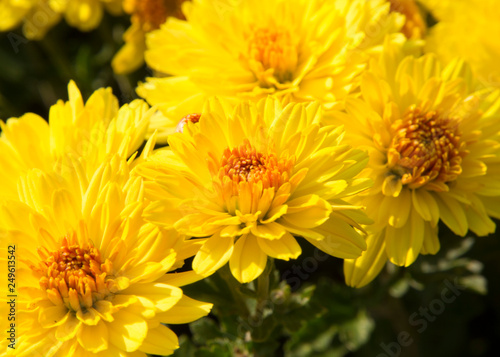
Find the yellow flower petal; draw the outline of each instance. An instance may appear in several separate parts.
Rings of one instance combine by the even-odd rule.
[[[95,309],[93,308],[89,308],[85,310],[85,311],[81,309],[76,313],[76,317],[85,325],[97,325],[101,319],[99,315]]]
[[[97,325],[93,326],[83,326],[83,328],[79,329],[77,336],[78,341],[83,348],[88,351],[95,353],[106,350],[108,347],[108,329],[105,323],[101,320]]]
[[[135,284],[132,289],[127,290],[123,291],[124,294],[131,293],[137,296],[141,296],[153,302],[154,306],[161,311],[165,311],[169,309],[173,306],[181,299],[182,295],[182,291],[179,287],[172,286],[165,284],[156,283],[154,284]]]
[[[404,188],[400,193],[398,197],[384,197],[380,205],[380,217],[387,217],[387,223],[391,226],[398,228],[403,227],[407,222],[411,209],[411,197],[410,190]]]
[[[415,210],[419,213],[424,220],[429,221],[434,225],[436,225],[439,219],[439,209],[437,204],[432,194],[424,190],[412,190],[412,196],[413,206]]]
[[[330,218],[325,224],[315,229],[320,234],[325,238],[317,240],[305,237],[309,242],[321,250],[333,256],[348,259],[359,257],[366,248],[366,243],[362,236],[356,232],[353,228],[342,220],[334,218]]]
[[[74,338],[81,327],[82,323],[74,314],[70,314],[67,319],[65,323],[58,326],[56,330],[55,337],[60,341],[66,341]]]
[[[96,301],[93,306],[100,317],[105,321],[109,322],[113,321],[113,317],[112,313],[114,312],[113,304],[109,301],[103,300],[99,300],[101,301]]]
[[[70,314],[66,306],[62,305],[57,305],[59,306],[41,307],[38,319],[41,325],[46,328],[57,326],[65,323],[68,318]]]
[[[320,198],[316,195],[308,195],[288,202],[288,209],[287,214],[280,219],[280,222],[289,223],[301,228],[313,228],[318,226],[325,222],[329,217],[332,210],[331,205],[326,201]]]
[[[140,349],[143,352],[154,355],[161,355],[163,356],[172,354],[179,346],[178,338],[174,332],[173,332],[167,327],[163,325],[159,325],[158,327],[149,330],[147,336],[143,342]]]
[[[479,236],[485,236],[489,234],[494,233],[496,228],[495,222],[490,219],[487,214],[484,206],[480,199],[475,196],[471,196],[471,206],[464,210],[469,225],[469,229]]]
[[[234,250],[229,262],[229,266],[234,277],[241,283],[246,283],[255,279],[264,271],[267,260],[267,256],[260,247],[257,241],[258,238],[250,234],[240,237],[235,244]]]
[[[463,236],[467,233],[468,227],[468,222],[463,208],[461,204],[444,193],[443,194],[435,195],[434,197],[437,204],[439,208],[440,216],[442,220],[454,233],[458,235]]]
[[[268,211],[265,217],[268,217],[260,222],[263,224],[267,224],[275,221],[287,213],[288,207],[287,205],[280,205],[275,207]]]
[[[290,233],[286,232],[284,236],[279,239],[274,240],[264,239],[257,236],[257,241],[260,247],[264,253],[271,257],[284,260],[295,259],[300,255],[302,251],[300,246],[295,239]]]
[[[160,320],[170,324],[182,324],[189,323],[207,315],[210,311],[213,305],[212,304],[199,301],[190,298],[184,295],[175,305],[167,311],[163,313],[159,313],[157,316]]]
[[[346,259],[344,262],[344,271],[346,284],[350,286],[359,288],[364,286],[371,282],[380,272],[387,261],[387,256],[385,252],[385,234],[378,233],[373,235],[369,235],[366,239],[367,248],[358,259]]]
[[[271,240],[280,239],[287,233],[284,227],[274,222],[260,225],[259,224],[251,228],[251,231],[255,236]]]
[[[394,197],[398,197],[400,194],[403,188],[403,186],[400,178],[394,175],[393,175],[386,177],[383,182],[382,189],[382,193],[385,195]]]
[[[193,269],[197,274],[208,276],[214,273],[218,269],[227,263],[233,252],[234,247],[233,242],[234,238],[221,237],[218,232],[208,239],[196,255],[192,263]]]
[[[177,272],[165,274],[163,277],[156,280],[160,283],[177,286],[182,286],[191,284],[205,278],[203,275],[198,274],[194,271],[188,271],[184,272]]]
[[[440,247],[440,244],[438,234],[437,226],[433,227],[431,225],[425,224],[424,227],[424,239],[421,251],[422,254],[435,254],[439,251]]]
[[[409,222],[404,226],[400,228],[395,228],[388,226],[385,231],[386,249],[386,253],[389,260],[396,265],[404,266],[408,266],[413,263],[420,253],[424,239],[425,225],[430,225],[430,223],[424,221],[418,213],[414,210],[411,211]]]
[[[112,60],[112,65],[113,71],[117,74],[127,74],[136,70],[144,63],[144,54],[146,47],[145,38],[145,34],[137,23],[133,23],[124,34],[125,45],[116,53]]]
[[[114,315],[115,319],[114,321],[108,324],[109,340],[112,344],[122,350],[129,352],[137,350],[140,346],[146,337],[148,330],[146,321],[141,317],[135,314],[130,313],[124,310],[121,310]]]

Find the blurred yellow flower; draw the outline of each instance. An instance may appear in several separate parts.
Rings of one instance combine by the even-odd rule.
[[[401,13],[405,16],[405,22],[403,27],[401,31],[404,33],[407,38],[411,38],[418,39],[423,38],[426,32],[427,27],[421,11],[415,0],[388,0],[391,5],[391,11],[395,11]]]
[[[5,201],[0,204],[0,224],[3,244],[16,245],[17,277],[16,321],[17,337],[14,349],[7,349],[4,340],[0,345],[1,349],[16,356],[144,356],[148,354],[169,355],[178,347],[177,336],[163,323],[188,323],[205,315],[211,310],[211,304],[196,301],[185,296],[179,287],[192,281],[193,272],[165,274],[174,267],[178,259],[185,259],[178,254],[183,243],[175,231],[166,231],[144,221],[142,215],[145,206],[143,184],[140,178],[129,178],[129,166],[122,158],[114,157],[104,162],[87,180],[84,167],[78,162],[63,175],[44,173],[37,169],[32,170],[20,180],[20,201]],[[3,283],[1,299],[3,311],[7,294]],[[4,254],[0,259],[6,265]]]
[[[463,236],[470,230],[481,236],[495,231],[495,224],[488,216],[500,218],[500,186],[497,179],[500,169],[500,148],[498,134],[500,129],[499,92],[490,91],[476,92],[470,71],[462,61],[455,61],[442,70],[434,55],[427,55],[418,59],[410,57],[401,60],[401,53],[393,49],[387,49],[381,62],[372,65],[362,78],[360,98],[349,98],[346,102],[346,114],[340,112],[334,115],[335,121],[346,124],[347,142],[354,147],[368,149],[371,161],[361,176],[373,178],[375,182],[372,189],[351,199],[353,203],[366,206],[367,214],[376,223],[366,228],[369,232],[367,251],[358,259],[345,261],[346,282],[350,285],[359,287],[369,283],[379,272],[388,258],[395,265],[406,266],[412,264],[419,254],[435,254],[440,248],[437,232],[437,223],[442,220],[455,234]]]
[[[31,168],[37,168],[49,172],[53,170],[64,170],[70,156],[74,159],[85,158],[86,171],[90,176],[108,154],[118,154],[125,158],[129,157],[143,142],[152,112],[142,100],[136,100],[119,108],[117,99],[113,95],[110,88],[96,90],[85,104],[75,83],[71,81],[68,86],[69,102],[59,101],[51,107],[49,115],[49,124],[41,117],[32,113],[28,113],[19,118],[12,118],[4,122],[0,121],[2,132],[0,136],[0,169],[10,174],[0,177],[0,198],[17,198],[17,180]]]
[[[144,53],[146,49],[146,33],[159,28],[170,16],[181,19],[185,18],[181,10],[181,5],[185,0],[123,0],[123,8],[126,13],[131,15],[131,26],[125,33],[123,37],[125,44],[114,57],[112,63],[114,72],[118,74],[127,74],[139,68],[144,62]]]
[[[420,0],[438,20],[437,24],[431,28],[426,41],[425,50],[430,53],[436,53],[440,59],[447,63],[457,57],[461,58],[470,64],[475,74],[484,85],[500,87],[500,44],[498,37],[500,30],[500,24],[498,20],[499,4],[497,0],[462,0],[448,1]]]
[[[69,25],[77,28],[82,31],[88,31],[92,30],[98,26],[102,18],[105,9],[111,13],[117,15],[121,13],[121,6],[122,0],[3,0],[0,3],[0,31],[7,31],[19,26],[22,22],[24,35],[29,39],[36,40],[43,38],[48,30],[57,23],[58,23],[63,16]]]
[[[199,274],[208,276],[228,262],[233,275],[241,283],[250,282],[259,276],[265,268],[268,256],[283,260],[296,259],[302,252],[294,235],[303,237],[312,244],[331,255],[343,258],[357,258],[365,248],[365,240],[351,227],[368,221],[357,207],[346,203],[343,199],[367,188],[371,180],[353,178],[367,163],[367,154],[341,143],[343,134],[342,127],[320,126],[321,108],[319,103],[290,104],[283,108],[278,99],[270,97],[257,103],[245,102],[232,109],[229,103],[210,100],[201,114],[186,115],[179,133],[169,136],[170,147],[145,155],[146,160],[136,167],[137,173],[146,179],[145,185],[149,199],[158,201],[149,206],[146,216],[148,220],[166,227],[174,227],[182,234],[203,239],[203,244],[193,260],[193,270]]]
[[[333,106],[357,87],[358,78],[370,56],[377,52],[385,36],[389,34],[394,41],[405,41],[404,35],[398,32],[404,21],[404,17],[397,13],[388,11],[391,5],[384,0],[323,1],[317,0],[247,0],[197,0],[183,4],[183,10],[188,21],[170,19],[160,29],[147,34],[146,63],[159,74],[151,78],[137,88],[139,95],[158,107],[167,118],[161,126],[151,128],[163,130],[173,122],[178,122],[176,107],[191,102],[200,111],[206,96],[216,95],[234,99],[259,99],[271,94],[279,96],[291,95],[294,101],[318,101],[327,106]]]

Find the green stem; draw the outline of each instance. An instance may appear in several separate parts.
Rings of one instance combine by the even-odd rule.
[[[230,271],[227,266],[218,270],[218,273],[220,276],[226,283],[233,298],[237,305],[238,309],[241,313],[241,317],[246,318],[250,315],[247,304],[246,305],[245,298],[241,292],[239,283],[232,275]]]
[[[260,319],[262,316],[264,308],[266,304],[269,299],[269,288],[270,274],[273,270],[274,266],[274,260],[270,257],[265,269],[262,274],[258,277],[257,282],[257,305],[255,314],[257,319]]]

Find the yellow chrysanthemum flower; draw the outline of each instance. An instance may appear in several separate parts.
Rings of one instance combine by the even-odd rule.
[[[0,346],[8,355],[23,356],[144,356],[148,354],[169,355],[178,347],[177,336],[164,324],[188,323],[205,315],[211,310],[211,304],[200,302],[185,296],[179,287],[192,281],[193,272],[165,274],[181,259],[179,245],[182,241],[175,231],[166,231],[144,221],[142,215],[144,209],[143,184],[140,178],[129,178],[128,163],[116,157],[104,162],[90,178],[86,178],[84,166],[76,162],[74,168],[68,168],[65,176],[44,173],[37,169],[31,170],[20,182],[21,201],[5,201],[0,204],[0,220],[2,248],[15,245],[16,265],[16,338],[13,349],[6,346],[12,342],[3,339]],[[7,291],[3,283],[1,296],[3,313]],[[1,256],[3,268],[6,264],[6,254]]]
[[[245,102],[231,109],[229,105],[214,99],[208,103],[202,113],[185,116],[182,132],[169,136],[169,148],[161,149],[146,157],[146,161],[136,166],[137,173],[146,178],[146,188],[151,200],[155,200],[146,213],[146,218],[160,225],[172,226],[185,235],[203,239],[203,244],[193,260],[193,270],[201,275],[209,275],[228,262],[233,275],[241,283],[252,281],[264,271],[268,256],[284,260],[295,259],[300,255],[301,249],[294,235],[303,237],[312,244],[331,255],[343,258],[356,258],[365,248],[365,240],[351,227],[367,221],[358,208],[346,203],[343,199],[367,188],[371,180],[352,178],[366,165],[366,154],[341,143],[343,132],[342,127],[320,126],[321,104],[290,104],[283,108],[278,99],[271,97],[258,103]]]
[[[17,180],[30,169],[36,168],[49,172],[53,170],[64,170],[68,154],[75,158],[85,158],[86,171],[90,176],[108,154],[118,154],[125,158],[129,157],[143,142],[152,113],[141,99],[119,108],[117,99],[113,95],[110,88],[97,90],[84,105],[80,92],[73,81],[68,84],[69,102],[60,101],[50,108],[49,123],[36,114],[28,113],[19,118],[11,118],[4,123],[0,121],[2,132],[0,138],[0,166],[3,172],[9,172],[0,178],[0,198],[17,198]]]
[[[185,18],[181,10],[181,5],[185,0],[123,0],[123,7],[124,11],[131,16],[131,27],[124,33],[123,37],[125,44],[113,58],[112,65],[114,72],[118,74],[127,74],[139,68],[144,62],[144,53],[146,49],[146,34],[151,31],[157,29],[165,22],[168,17],[172,16],[181,19]]]
[[[499,4],[497,0],[460,0],[450,1],[418,0],[424,4],[439,21],[435,26],[430,29],[429,35],[426,39],[426,45],[425,50],[430,53],[436,53],[441,59],[447,63],[459,56],[470,64],[476,76],[487,86],[493,86],[500,87],[500,69],[498,65],[500,58],[500,43],[496,34],[500,34],[500,24],[498,20]]]
[[[500,147],[498,139],[500,124],[498,109],[500,105],[498,92],[476,92],[468,67],[458,60],[443,69],[432,54],[420,58],[408,57],[400,61],[398,52],[387,49],[384,60],[372,67],[362,78],[360,98],[349,98],[346,102],[346,114],[338,112],[335,116],[336,122],[345,123],[348,143],[354,147],[368,149],[371,160],[361,177],[372,177],[375,182],[372,189],[353,198],[352,203],[366,206],[367,215],[376,222],[368,228],[367,251],[358,259],[345,261],[346,282],[350,285],[359,287],[368,283],[379,273],[387,259],[396,265],[405,266],[412,264],[419,254],[435,254],[440,248],[437,232],[437,224],[440,220],[458,235],[464,236],[469,229],[478,235],[487,235],[495,230],[495,224],[488,216],[500,217],[500,187],[498,181],[500,170]]]
[[[2,0],[0,3],[0,31],[7,31],[13,29],[23,23],[23,34],[29,39],[36,40],[43,38],[48,30],[57,23],[58,23],[63,16],[70,26],[75,27],[82,31],[89,31],[96,28],[99,24],[102,18],[105,9],[111,13],[117,15],[121,13],[121,6],[122,0]]]
[[[162,126],[153,129],[164,130],[172,121],[177,123],[180,119],[177,106],[192,102],[197,106],[197,113],[201,110],[206,96],[223,96],[229,98],[259,99],[271,94],[279,96],[291,95],[295,101],[317,101],[330,106],[342,99],[357,86],[357,79],[370,56],[377,52],[386,35],[390,34],[392,40],[405,41],[404,35],[397,32],[403,26],[404,18],[401,14],[390,12],[390,4],[384,0],[323,1],[319,0],[247,0],[196,0],[182,5],[187,21],[182,21],[171,18],[158,30],[147,35],[146,63],[160,74],[155,78],[149,78],[137,88],[139,95],[158,107],[167,118]],[[166,78],[163,74],[173,75]]]

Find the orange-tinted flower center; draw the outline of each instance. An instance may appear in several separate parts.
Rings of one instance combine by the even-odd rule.
[[[445,183],[455,180],[462,171],[461,165],[462,159],[467,153],[464,149],[465,143],[461,142],[457,121],[450,118],[444,118],[434,111],[423,113],[419,108],[411,107],[403,119],[394,123],[392,127],[394,134],[391,146],[388,151],[388,160],[389,166],[393,172],[400,176],[403,184],[412,189],[428,184],[427,188],[439,191],[444,191],[448,189]]]
[[[406,18],[405,23],[401,31],[407,38],[423,38],[426,32],[426,25],[424,20],[417,5],[414,0],[389,0],[390,4],[390,10],[396,12],[403,14]]]
[[[226,148],[222,156],[219,174],[220,181],[232,182],[233,186],[233,195],[238,195],[238,186],[240,182],[245,182],[257,184],[261,183],[263,189],[273,187],[277,189],[285,182],[289,180],[291,171],[293,167],[293,160],[284,158],[279,159],[273,154],[266,154],[259,152],[246,140],[243,144],[238,147],[232,149]]]
[[[201,117],[201,114],[197,113],[192,113],[194,114],[189,114],[182,118],[179,122],[176,128],[176,132],[182,133],[185,125],[189,122],[194,123],[198,123]]]
[[[125,0],[123,4],[124,10],[128,13],[132,15],[133,21],[138,22],[142,25],[143,31],[148,32],[158,28],[166,21],[167,17],[172,16],[179,18],[184,19],[181,9],[181,5],[185,0]]]
[[[107,261],[103,263],[100,254],[99,250],[93,247],[81,247],[78,245],[69,245],[67,239],[64,237],[61,247],[56,251],[50,252],[45,249],[39,249],[39,255],[42,261],[37,268],[32,268],[42,274],[42,276],[39,281],[40,287],[47,291],[47,296],[55,305],[64,304],[70,310],[77,311],[83,308],[92,306],[94,302],[103,298],[109,294],[110,283],[106,277],[112,270],[112,266],[111,262]]]
[[[249,37],[248,48],[249,59],[257,62],[260,66],[255,69],[251,62],[252,71],[260,78],[262,71],[272,70],[275,78],[281,83],[293,80],[293,73],[297,65],[298,57],[296,46],[290,33],[285,29],[278,27],[272,27],[270,28],[259,28],[253,31]]]

